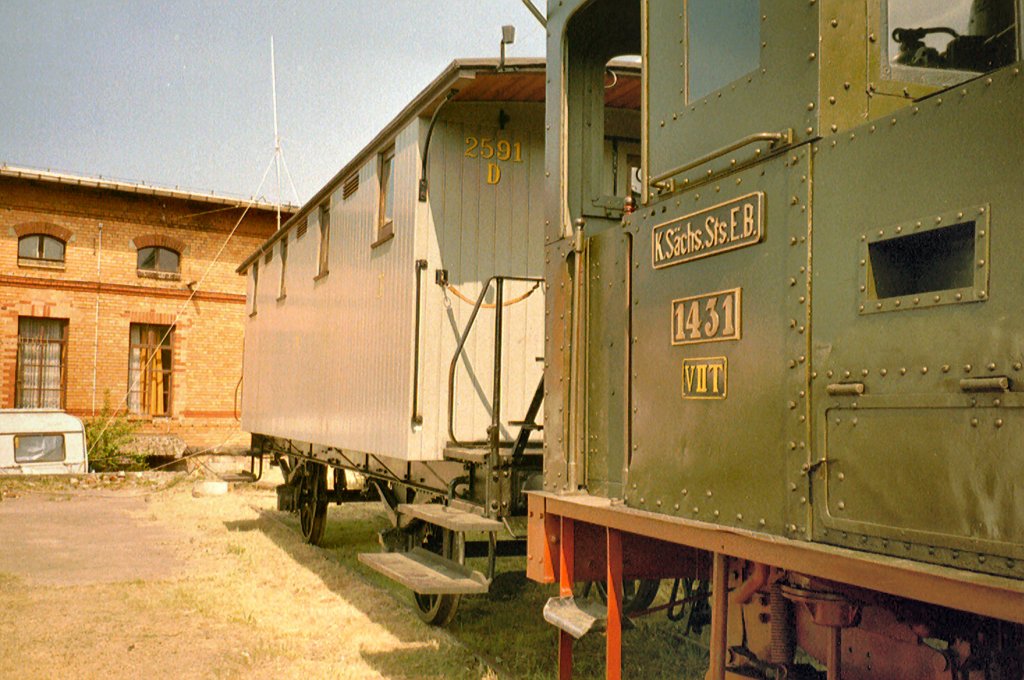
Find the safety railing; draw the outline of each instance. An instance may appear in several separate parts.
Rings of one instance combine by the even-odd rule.
[[[481,309],[492,285],[496,288],[493,307],[495,311],[494,326],[494,348],[491,409],[491,423],[488,429],[488,443],[493,453],[497,453],[500,443],[501,409],[501,389],[503,324],[504,296],[505,282],[522,282],[540,285],[544,279],[537,277],[503,276],[492,276],[485,283],[475,303],[465,328],[462,333],[449,368],[448,385],[448,407],[447,411],[449,440],[456,446],[465,445],[459,441],[454,432],[455,376],[458,363],[464,352],[465,346]]]

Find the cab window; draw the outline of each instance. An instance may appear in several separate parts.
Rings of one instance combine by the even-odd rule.
[[[686,7],[687,65],[687,102],[694,102],[726,86],[758,68],[760,57],[760,3],[755,0],[688,0]]]
[[[886,0],[888,44],[887,62],[892,74],[917,74],[921,79],[948,82],[957,82],[968,79],[974,74],[989,71],[1014,62],[1017,57],[1018,28],[1015,13],[1015,0],[949,0],[940,4],[930,0]]]

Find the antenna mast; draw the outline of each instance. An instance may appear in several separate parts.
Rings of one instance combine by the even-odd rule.
[[[281,224],[281,149],[278,124],[276,88],[276,71],[274,51],[274,39],[271,35],[271,63],[272,85],[273,112],[274,128],[274,153],[275,157],[277,189],[276,193],[277,213],[277,229],[280,230]]]

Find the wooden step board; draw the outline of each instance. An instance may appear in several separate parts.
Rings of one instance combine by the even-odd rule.
[[[358,555],[359,561],[380,573],[407,587],[417,593],[430,595],[469,594],[485,594],[489,588],[489,581],[483,574],[421,548],[416,548],[409,552],[375,553],[363,553]]]
[[[252,483],[257,481],[257,477],[253,473],[245,471],[235,473],[228,473],[220,475],[220,480],[231,483]]]
[[[436,503],[429,504],[399,504],[397,513],[417,518],[429,523],[458,532],[500,532],[505,528],[502,522],[482,517],[472,513],[455,509]]]

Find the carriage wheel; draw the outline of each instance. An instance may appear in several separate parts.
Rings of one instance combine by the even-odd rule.
[[[654,579],[623,579],[623,588],[622,611],[626,615],[646,610],[650,607],[657,595],[660,587],[660,580]],[[594,584],[598,595],[603,603],[607,603],[607,585],[605,581],[595,581]]]
[[[414,599],[419,617],[428,624],[443,627],[447,625],[453,620],[458,608],[461,596],[457,595],[427,595],[414,593]]]
[[[297,471],[299,478],[299,516],[301,532],[306,542],[313,545],[319,545],[324,535],[328,502],[326,498],[326,465],[309,462],[303,462],[301,471]]]
[[[461,597],[460,595],[440,594],[423,594],[414,592],[413,594],[418,616],[427,624],[442,627],[447,625],[454,619]],[[460,564],[464,564],[464,556],[457,546],[458,534],[449,530],[423,524],[410,536],[412,548],[418,546],[441,555],[449,559],[456,559]],[[444,549],[444,535],[448,533],[448,550]]]

